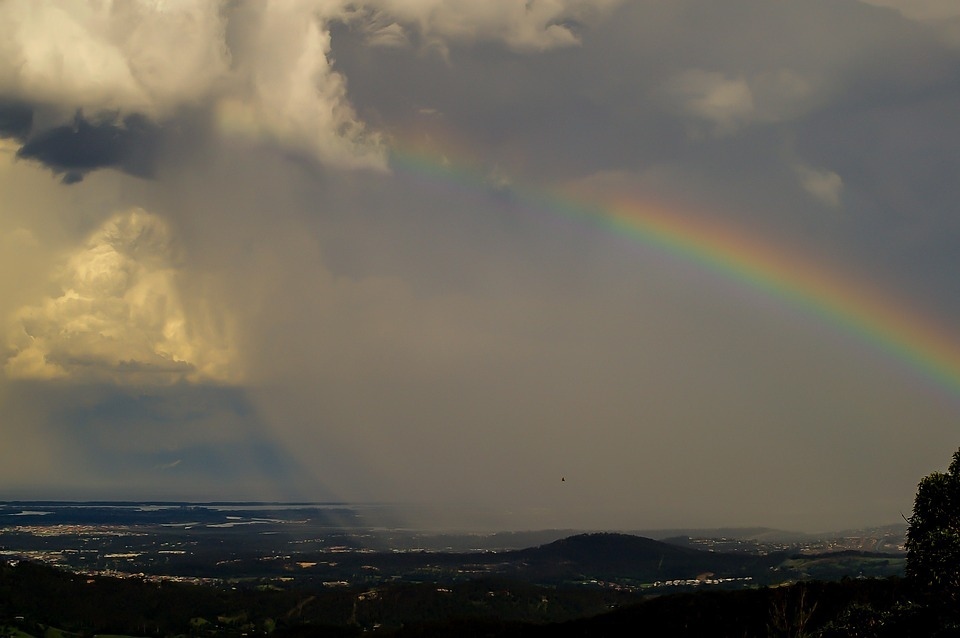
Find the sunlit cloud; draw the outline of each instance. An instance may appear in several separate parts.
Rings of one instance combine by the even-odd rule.
[[[171,232],[163,220],[138,208],[109,218],[76,252],[68,256],[55,282],[60,293],[16,312],[9,333],[9,355],[4,368],[10,378],[33,379],[68,379],[73,381],[151,384],[168,384],[183,380],[229,381],[234,373],[230,353],[222,335],[203,335],[190,325],[177,289],[177,250]]]
[[[6,35],[0,47],[0,93],[40,110],[35,125],[67,124],[79,113],[101,122],[137,114],[161,123],[176,117],[180,111],[216,102],[216,113],[226,130],[268,140],[332,165],[384,169],[385,152],[378,134],[363,124],[348,100],[346,78],[332,67],[330,23],[355,23],[373,46],[404,46],[409,29],[446,51],[447,40],[497,39],[519,50],[542,50],[578,44],[577,28],[616,5],[614,0],[573,0],[530,3],[527,7],[509,1],[479,5],[430,1],[377,0],[366,3],[321,0],[259,5],[248,3],[226,6],[210,2],[161,4],[137,2],[114,4],[45,2],[39,9],[33,2],[13,0],[0,6],[0,20]],[[77,181],[82,174],[66,172],[69,181]]]
[[[217,3],[90,3],[34,2],[15,0],[0,5],[0,18],[5,36],[0,47],[5,64],[0,65],[0,88],[6,94],[37,104],[62,105],[69,117],[75,108],[97,111],[139,112],[156,117],[168,116],[178,107],[198,100],[217,86],[216,82],[229,72],[229,55],[223,43],[223,23]]]

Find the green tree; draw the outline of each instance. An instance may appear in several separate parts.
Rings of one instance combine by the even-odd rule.
[[[922,479],[919,483],[912,515],[909,520],[906,544],[907,552],[907,575],[922,589],[935,597],[955,602],[960,598],[960,449],[955,454],[946,473],[935,472]]]

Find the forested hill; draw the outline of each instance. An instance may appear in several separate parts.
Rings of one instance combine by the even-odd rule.
[[[721,553],[683,547],[643,537],[613,533],[593,533],[576,535],[535,548],[511,552],[507,554],[521,559],[526,571],[540,573],[553,579],[578,573],[609,579],[627,578],[647,582],[681,579],[695,579],[706,574],[733,577],[755,574],[783,561],[785,554],[769,555],[764,557]]]

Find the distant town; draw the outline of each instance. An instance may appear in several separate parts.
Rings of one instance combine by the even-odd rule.
[[[282,587],[298,583],[321,584],[326,587],[361,585],[400,580],[445,583],[497,574],[514,576],[529,568],[530,561],[521,552],[577,534],[577,529],[503,533],[434,532],[371,525],[370,512],[362,513],[346,505],[184,504],[94,504],[9,502],[0,504],[0,555],[10,563],[22,560],[35,561],[85,575],[200,584],[260,581]],[[724,574],[721,569],[652,574],[648,580],[633,577],[604,578],[602,574],[579,574],[569,580],[582,586],[626,590],[691,588],[708,586],[743,587],[773,579],[794,580],[804,577],[803,557],[819,557],[815,565],[824,565],[824,556],[836,557],[826,563],[839,574],[854,577],[897,574],[902,570],[905,526],[893,526],[813,536],[765,529],[724,530],[669,530],[632,532],[634,536],[656,539],[671,547],[756,561],[762,559],[758,573],[749,573],[752,568],[732,563]],[[839,560],[848,553],[858,553],[856,564]]]
[[[16,635],[49,636],[49,626],[78,635],[118,632],[128,635],[268,636],[310,625],[333,626],[347,634],[401,632],[412,623],[420,623],[413,635],[453,635],[457,622],[492,623],[486,633],[504,636],[502,622],[516,623],[516,635],[555,635],[543,623],[576,623],[620,610],[630,615],[595,622],[657,627],[662,635],[682,635],[688,630],[671,624],[693,600],[704,627],[717,627],[730,620],[709,619],[715,594],[722,597],[724,608],[757,609],[737,616],[758,623],[747,635],[758,635],[784,609],[802,609],[808,586],[819,601],[853,601],[873,591],[895,591],[905,572],[904,525],[812,535],[771,529],[635,530],[628,533],[567,530],[492,532],[418,530],[398,524],[389,511],[346,504],[261,504],[0,502],[0,587],[10,595],[0,602],[0,625]]]

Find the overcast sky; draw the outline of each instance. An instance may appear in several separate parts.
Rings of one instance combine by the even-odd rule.
[[[909,513],[917,480],[945,465],[960,443],[960,356],[937,377],[909,330],[870,337],[871,312],[841,319],[816,292],[791,296],[791,272],[774,273],[772,289],[697,257],[698,248],[671,251],[639,232],[607,223],[615,201],[636,212],[658,210],[668,224],[734,233],[852,290],[873,290],[883,309],[943,330],[948,347],[960,339],[960,6],[953,0],[532,0],[309,0],[285,2],[110,2],[0,1],[0,498],[362,501],[417,506],[410,524],[526,528],[633,529],[762,525],[811,531],[896,522]]]

